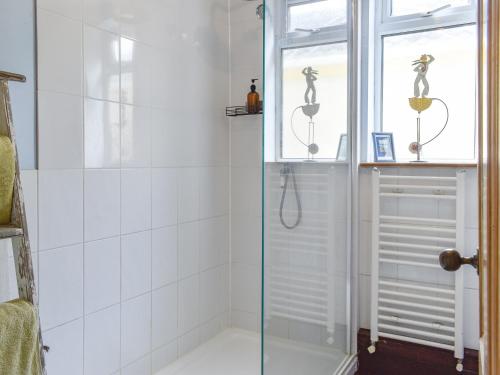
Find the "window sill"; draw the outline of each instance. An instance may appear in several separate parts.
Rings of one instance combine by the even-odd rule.
[[[395,167],[428,168],[477,168],[479,163],[473,162],[363,162],[359,164],[361,168],[386,167]]]

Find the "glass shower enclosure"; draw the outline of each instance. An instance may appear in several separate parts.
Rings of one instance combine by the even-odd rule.
[[[354,71],[351,67],[356,58],[353,45],[354,13],[350,2],[343,0],[266,0],[265,5],[264,38],[264,64],[265,86],[262,181],[263,258],[262,275],[262,373],[268,375],[329,375],[346,373],[353,361],[354,345],[352,303],[352,279],[351,255],[353,232],[352,218],[354,189],[353,156],[352,140],[355,136],[356,110]]]

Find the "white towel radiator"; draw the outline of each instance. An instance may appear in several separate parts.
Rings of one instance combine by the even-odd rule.
[[[302,219],[300,224],[297,228],[290,230],[283,227],[279,219],[279,198],[282,193],[279,174],[275,171],[270,173],[268,181],[269,202],[267,206],[266,250],[265,301],[265,326],[273,317],[325,327],[325,342],[330,345],[335,343],[336,309],[336,289],[338,288],[335,269],[339,261],[338,255],[344,252],[336,245],[335,216],[335,182],[338,177],[334,168],[319,171],[309,168],[297,168],[296,173],[300,195],[303,202]],[[297,214],[294,198],[291,198],[292,206],[284,209],[284,214],[288,221],[293,221]],[[290,196],[293,197],[294,192],[290,191]]]
[[[463,298],[464,278],[462,269],[451,275],[439,267],[439,254],[446,248],[454,248],[463,253],[465,226],[465,171],[460,171],[452,177],[395,175],[381,174],[380,170],[376,169],[372,172],[373,193],[372,226],[371,342],[369,352],[374,353],[380,336],[454,351],[458,372],[463,370],[464,345],[463,340]]]

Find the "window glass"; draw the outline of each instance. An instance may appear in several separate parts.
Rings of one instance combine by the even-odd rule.
[[[471,4],[471,0],[405,0],[392,0],[391,15],[394,16],[398,16],[418,13],[422,13],[434,10],[440,7],[448,5],[455,7],[468,6]]]
[[[283,50],[282,54],[283,65],[282,80],[282,157],[299,159],[318,158],[335,159],[342,134],[347,133],[347,83],[348,79],[347,66],[348,59],[346,42]],[[319,111],[311,118],[306,115],[302,107],[306,106],[308,100],[310,105],[314,103],[319,104]],[[316,154],[310,156],[308,146],[313,143],[317,145],[318,149]],[[306,99],[306,91],[311,78],[312,78],[317,97],[313,98],[315,90],[308,90]]]
[[[323,0],[321,1],[310,1],[312,2],[296,5],[289,5],[288,10],[288,31],[292,32],[298,29],[317,29],[339,25],[346,23],[346,0]]]
[[[441,136],[423,148],[423,156],[425,160],[445,160],[449,159],[464,160],[475,158],[476,82],[476,64],[477,58],[476,35],[476,26],[471,25],[409,34],[405,34],[385,37],[383,41],[383,100],[382,126],[384,132],[393,132],[397,159],[402,160],[416,158],[408,149],[411,142],[416,141],[416,122],[417,114],[409,105],[409,98],[415,96],[414,85],[417,76],[413,62],[423,54],[432,55],[435,60],[430,64],[425,77],[429,84],[429,98],[441,98],[449,107],[449,123]],[[439,102],[433,101],[431,107],[421,113],[422,144],[432,138],[443,127],[446,117],[446,110]],[[422,91],[424,86],[422,81],[419,86]]]

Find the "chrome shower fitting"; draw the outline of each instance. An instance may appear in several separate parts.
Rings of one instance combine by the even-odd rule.
[[[263,20],[264,18],[264,5],[263,3],[259,5],[258,5],[256,9],[256,15],[257,15],[259,19]],[[243,0],[246,1],[257,1],[255,0]]]
[[[259,19],[263,20],[264,18],[264,4],[261,4],[257,6],[256,13]]]
[[[297,228],[301,222],[302,218],[302,206],[295,175],[294,166],[291,164],[285,164],[280,171],[280,185],[282,189],[282,193],[280,203],[279,213],[280,219],[281,224],[287,229],[291,230]],[[287,192],[289,188],[289,181],[290,177],[292,178],[293,188],[295,193],[295,197],[297,206],[297,214],[296,219],[294,223],[290,225],[285,222],[284,215],[284,209]]]

